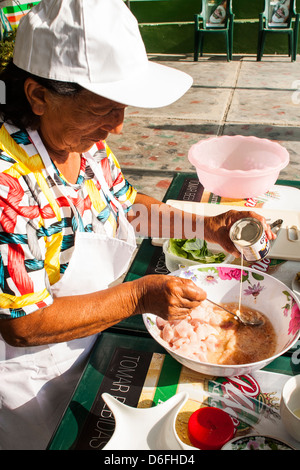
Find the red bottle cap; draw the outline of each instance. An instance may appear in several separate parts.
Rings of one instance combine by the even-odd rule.
[[[193,446],[203,450],[217,450],[222,448],[225,444],[227,442],[233,438],[235,432],[235,428],[232,419],[228,413],[220,409],[212,407],[203,407],[193,413],[190,418],[188,424],[188,432],[189,438]]]

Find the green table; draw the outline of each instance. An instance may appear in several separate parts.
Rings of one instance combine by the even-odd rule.
[[[48,447],[52,450],[84,449],[95,450],[101,449],[112,433],[114,424],[103,415],[105,407],[100,395],[105,391],[109,393],[116,378],[116,373],[119,378],[119,391],[126,395],[126,403],[130,406],[137,406],[141,391],[153,354],[163,355],[164,360],[155,395],[154,405],[160,400],[165,400],[170,396],[175,393],[181,369],[181,365],[170,356],[149,336],[141,317],[135,317],[117,324],[100,335],[98,339],[82,377],[55,433]],[[168,273],[163,261],[162,248],[151,245],[151,240],[145,239],[142,243],[127,275],[124,282],[130,281],[149,273]],[[201,195],[201,190],[198,186],[198,180],[195,174],[177,173],[174,178],[165,196],[164,200],[190,197],[190,189],[195,201]],[[295,347],[286,354],[278,358],[268,365],[264,370],[289,375],[295,375],[300,373],[300,340]],[[124,357],[132,361],[130,371],[123,368],[121,376],[117,373]],[[278,181],[277,184],[293,186],[300,189],[300,182]]]

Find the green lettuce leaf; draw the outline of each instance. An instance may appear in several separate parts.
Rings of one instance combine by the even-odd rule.
[[[222,252],[218,253],[213,253],[209,250],[208,250],[206,241],[198,238],[195,238],[186,240],[182,239],[169,239],[169,252],[174,255],[187,259],[204,263],[218,263],[222,262],[225,258],[225,253]]]

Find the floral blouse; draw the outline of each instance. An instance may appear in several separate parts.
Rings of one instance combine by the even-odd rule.
[[[74,246],[75,230],[90,232],[97,230],[97,225],[101,224],[107,234],[114,236],[116,232],[118,216],[116,207],[105,196],[86,159],[82,156],[80,172],[76,184],[68,183],[55,166],[55,186],[27,132],[5,123],[0,127],[0,318],[17,317],[31,313],[52,303],[51,285],[57,282],[63,275],[71,258]],[[111,192],[121,203],[125,212],[129,210],[135,199],[136,191],[125,179],[115,157],[105,142],[100,140],[89,152],[100,165]],[[58,189],[58,185],[64,185],[64,193],[70,198],[78,213],[76,218],[68,201]]]

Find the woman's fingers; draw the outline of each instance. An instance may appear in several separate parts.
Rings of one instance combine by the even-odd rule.
[[[174,289],[174,284],[177,283],[176,288],[181,289],[181,293],[182,297],[188,302],[200,302],[206,299],[206,292],[197,286],[192,280],[181,278],[170,276],[168,276],[168,282],[170,282],[171,289]]]
[[[235,222],[243,218],[255,218],[261,222],[265,231],[266,235],[269,240],[272,240],[276,238],[276,236],[272,231],[269,225],[266,220],[262,215],[258,214],[254,211],[241,211],[231,210],[224,213],[218,215],[214,217],[208,217],[207,220],[208,233],[209,241],[217,243],[223,247],[226,251],[239,258],[240,254],[232,242],[229,235],[230,229]]]
[[[262,224],[265,232],[269,240],[275,239],[276,238],[276,234],[272,231],[270,226],[267,222],[265,218],[259,214],[257,214],[253,211],[249,211],[249,213],[248,217],[250,217],[257,218]]]
[[[199,306],[202,301],[206,299],[206,292],[196,286],[194,282],[190,280],[171,276],[167,276],[165,280],[166,300],[167,304],[164,312],[161,312],[161,315],[166,315],[162,317],[171,320],[180,319],[185,317],[190,314],[192,310]]]
[[[196,286],[193,281],[173,276],[157,275],[150,275],[138,280],[143,282],[142,297],[140,301],[141,308],[139,310],[143,313],[147,312],[155,314],[167,320],[171,320],[183,318],[190,314],[192,310],[199,306],[202,301],[206,299],[206,292]]]

